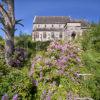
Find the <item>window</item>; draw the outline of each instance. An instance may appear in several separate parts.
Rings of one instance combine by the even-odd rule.
[[[35,33],[34,36],[35,38],[39,38],[39,33]]]
[[[56,37],[54,36],[54,32],[52,32],[51,35],[52,38]]]
[[[61,25],[59,23],[59,28],[61,28]]]
[[[59,37],[60,38],[62,38],[62,32],[60,32]]]
[[[45,23],[44,28],[46,28],[46,24]]]
[[[37,29],[37,25],[33,25],[35,26],[32,28]]]
[[[73,31],[71,35],[72,39],[75,39],[76,33],[74,32]]]
[[[46,38],[47,34],[46,36],[46,32],[43,33],[43,38]]]
[[[38,28],[40,28],[40,25],[38,25]]]

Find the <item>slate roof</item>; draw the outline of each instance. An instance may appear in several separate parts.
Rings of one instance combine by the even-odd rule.
[[[70,22],[70,18],[66,16],[36,16],[33,23],[36,24],[67,24],[65,23]]]
[[[60,24],[73,23],[81,23],[82,27],[88,27],[90,25],[87,21],[83,20],[76,20],[66,16],[36,16],[34,19],[33,24]]]

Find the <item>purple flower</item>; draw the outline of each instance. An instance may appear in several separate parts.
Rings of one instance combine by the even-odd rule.
[[[51,99],[50,95],[47,95],[46,100],[51,100]]]
[[[58,59],[57,62],[57,66],[60,67],[64,66],[64,62],[63,64],[62,60]]]
[[[76,82],[76,81],[73,76],[72,78],[71,76],[71,80],[74,82]]]
[[[4,95],[3,95],[1,100],[8,100],[8,95],[6,94]]]
[[[15,95],[14,95],[12,100],[18,100],[18,94],[17,94]]]
[[[72,57],[75,57],[75,54],[72,53],[68,56]]]
[[[48,58],[45,59],[45,64],[50,66],[52,64],[50,62],[52,61]]]
[[[42,57],[41,55],[36,55],[35,59],[36,59],[37,62],[41,61]]]
[[[40,79],[44,78],[43,77],[43,73],[41,71],[40,73]]]
[[[43,95],[46,95],[46,90],[44,90],[43,93]]]
[[[68,58],[65,56],[61,56],[57,61],[57,65],[61,67],[65,66],[66,62],[67,64]]]
[[[65,46],[62,46],[61,51],[64,52],[67,50],[67,46],[63,45]]]
[[[34,67],[35,63],[32,63],[31,69],[29,73],[30,78],[34,73]]]
[[[79,72],[75,72],[74,75],[75,77],[80,78]]]
[[[45,89],[42,93],[41,98],[43,100],[45,100],[46,96],[46,91]]]
[[[43,70],[41,65],[40,67],[40,71],[42,71]]]
[[[68,58],[69,57],[63,56],[63,60],[62,58],[63,62],[67,62]]]
[[[33,61],[32,66],[33,68],[35,64],[35,63]]]
[[[61,76],[64,72],[63,70],[59,70],[58,72]]]
[[[34,79],[32,79],[32,83],[34,86],[38,86],[38,81]]]
[[[51,97],[52,93],[49,89],[48,94],[46,97],[46,100],[51,100]]]
[[[73,100],[73,95],[71,91],[67,94],[67,99],[65,100]]]
[[[77,57],[76,60],[77,62],[81,62],[81,59]]]

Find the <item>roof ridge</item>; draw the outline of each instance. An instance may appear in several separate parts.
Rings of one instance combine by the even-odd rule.
[[[47,23],[50,24],[56,24],[57,23],[58,24],[63,23],[61,24],[65,24],[65,23],[70,21],[70,18],[67,16],[36,16],[34,24],[35,23],[39,23],[37,24],[41,23],[40,24],[44,23],[47,24]]]

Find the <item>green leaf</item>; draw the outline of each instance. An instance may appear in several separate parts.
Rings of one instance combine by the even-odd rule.
[[[20,23],[22,20],[16,20],[15,23],[16,24],[20,25],[24,27],[24,25]]]

